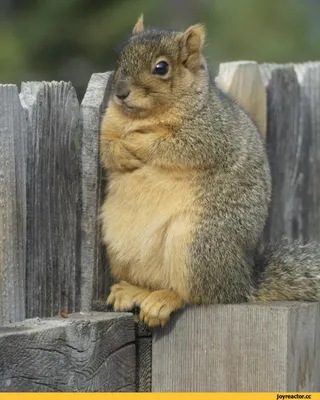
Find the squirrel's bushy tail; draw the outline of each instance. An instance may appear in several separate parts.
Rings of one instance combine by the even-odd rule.
[[[252,297],[251,301],[277,301],[281,300],[312,301],[320,301],[320,244],[312,242],[305,244],[298,241],[290,244],[285,240],[281,240],[277,245],[267,247],[257,258],[255,263],[256,285],[256,289]]]

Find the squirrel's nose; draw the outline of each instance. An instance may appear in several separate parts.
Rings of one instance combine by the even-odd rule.
[[[128,86],[125,81],[121,81],[117,84],[116,88],[115,93],[117,97],[121,100],[123,100],[127,98],[130,93],[130,90]]]
[[[123,100],[127,98],[130,92],[131,91],[125,91],[127,92],[123,92],[120,94],[121,93],[116,93],[116,96],[121,100]]]

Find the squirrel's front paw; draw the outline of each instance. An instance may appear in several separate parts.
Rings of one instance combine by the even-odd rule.
[[[168,321],[171,313],[179,308],[183,307],[184,303],[180,296],[172,291],[168,290],[159,290],[149,294],[141,304],[140,307],[140,319],[150,327],[154,327],[159,326],[164,327]]]
[[[107,299],[107,305],[113,305],[114,311],[128,311],[132,310],[136,306],[140,306],[143,300],[147,297],[150,292],[146,289],[135,286],[128,283],[124,281],[119,282],[121,283],[115,284],[111,287],[111,291]]]

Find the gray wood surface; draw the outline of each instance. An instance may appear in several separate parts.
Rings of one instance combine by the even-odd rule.
[[[27,263],[26,286],[26,313],[28,317],[54,316],[65,310],[72,312],[79,310],[80,298],[80,200],[79,132],[78,128],[79,116],[79,106],[75,91],[70,83],[60,82],[30,82],[22,84],[21,99],[24,107],[27,111],[30,123],[30,132],[27,146],[28,152],[27,175]]]
[[[292,65],[288,64],[285,64],[269,63],[263,63],[259,65],[261,77],[263,82],[266,88],[268,85],[272,75],[272,71],[279,68],[284,68]]]
[[[136,392],[151,392],[152,368],[152,339],[151,337],[152,333],[150,329],[142,322],[138,319],[139,309],[135,310],[134,311],[135,331],[136,339]],[[93,301],[93,311],[110,311],[110,307],[106,305],[105,300]]]
[[[70,315],[66,320],[58,317],[46,320],[34,319],[18,324],[13,324],[0,328],[0,391],[5,392],[19,391],[30,392],[116,392],[135,391],[135,348],[134,325],[132,315],[124,313],[91,313]]]
[[[304,221],[305,228],[303,234],[303,238],[307,240],[313,239],[320,242],[320,187],[319,183],[320,177],[320,62],[314,63],[296,64],[295,68],[300,86],[300,127],[301,133],[305,147],[302,146],[301,152],[305,153],[304,163],[302,166],[301,180],[303,180],[306,191],[302,192],[301,196],[304,201],[304,205],[303,209],[304,213],[301,217]]]
[[[289,303],[283,302],[266,305],[244,304],[189,308],[174,315],[164,330],[156,329],[153,335],[152,362],[152,391],[166,392],[170,391],[193,392],[201,391],[224,392],[282,392],[311,392],[320,390],[319,370],[320,366],[320,303]]]
[[[104,248],[102,244],[100,227],[98,219],[100,210],[100,206],[104,196],[105,178],[100,163],[99,152],[100,122],[105,111],[108,97],[110,80],[109,80],[111,73],[93,74],[90,81],[80,109],[81,149],[82,177],[81,245],[81,310],[87,311],[91,309],[93,299],[100,299],[105,298],[109,288],[109,271],[108,271]]]
[[[320,240],[320,215],[319,211],[320,197],[320,190],[318,185],[320,170],[320,141],[319,137],[320,125],[320,114],[319,110],[320,94],[320,63],[305,63],[307,64],[287,65],[267,64],[262,66],[262,73],[267,89],[268,117],[267,128],[267,149],[271,167],[273,186],[272,202],[266,232],[266,241],[274,242],[284,236],[292,240],[298,239],[305,240]]]
[[[136,392],[151,392],[152,370],[152,330],[148,328],[148,326],[139,320],[139,308],[135,312],[135,321],[136,343],[137,358],[136,381]]]
[[[301,114],[301,89],[293,66],[276,66],[272,65],[268,73],[267,88],[267,107],[268,111],[267,134],[267,147],[272,177],[272,200],[266,232],[266,242],[275,242],[284,236],[292,240],[301,239],[307,235],[306,222],[306,207],[308,207],[308,179],[309,171],[308,149],[310,145],[310,133]]]
[[[27,118],[19,99],[18,88],[14,85],[0,85],[0,239],[0,324],[24,320],[25,314],[25,294],[26,242],[26,141],[28,130]]]
[[[136,392],[151,392],[152,386],[152,337],[138,337],[136,341],[137,368],[136,369]]]

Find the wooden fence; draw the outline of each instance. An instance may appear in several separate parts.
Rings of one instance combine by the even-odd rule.
[[[104,303],[111,281],[101,240],[98,217],[107,177],[99,165],[99,131],[100,121],[107,104],[110,72],[92,75],[84,98],[80,106],[72,84],[63,82],[23,82],[20,94],[16,85],[0,85],[0,391],[279,391],[320,391],[320,306],[316,303],[286,303],[262,305],[224,305],[190,308],[176,314],[166,328],[154,330],[153,339],[148,329],[135,322],[132,313],[109,313]],[[272,242],[285,235],[290,239],[320,239],[320,81],[320,62],[293,65],[259,64],[252,62],[221,63],[217,82],[249,112],[265,135],[273,178],[273,200],[265,237]]]

